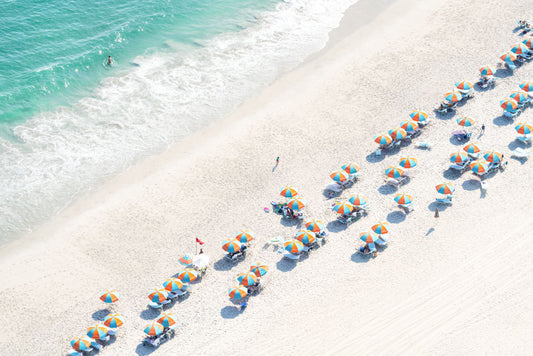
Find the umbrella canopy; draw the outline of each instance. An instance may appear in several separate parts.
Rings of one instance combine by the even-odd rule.
[[[372,231],[373,231],[377,234],[381,235],[385,234],[389,232],[387,227],[389,223],[385,222],[381,222],[381,221],[371,227]]]
[[[322,221],[317,219],[313,219],[305,223],[307,230],[314,232],[320,232],[324,230],[325,229],[325,225]]]
[[[77,351],[84,351],[90,349],[92,340],[85,336],[80,338],[78,337],[70,341],[70,343],[73,349]]]
[[[247,296],[248,294],[247,288],[245,286],[241,285],[240,285],[230,288],[229,289],[228,294],[230,298],[237,300],[241,299]]]
[[[450,161],[453,163],[463,164],[465,162],[469,159],[468,156],[465,152],[461,151],[460,151],[450,155]]]
[[[470,166],[471,170],[475,173],[480,174],[486,173],[489,169],[488,163],[485,161],[476,161],[470,164]]]
[[[528,98],[528,93],[524,91],[521,90],[517,91],[513,91],[508,97],[514,100],[519,104],[525,102]]]
[[[483,157],[488,162],[496,163],[501,162],[503,156],[502,153],[492,150],[493,151],[486,152]]]
[[[359,235],[359,236],[362,241],[366,243],[374,243],[374,242],[379,236],[375,234],[377,233],[371,232],[364,232]]]
[[[113,303],[119,300],[119,293],[115,290],[106,290],[105,292],[100,295],[100,300],[101,300],[106,303]]]
[[[330,178],[337,182],[343,182],[349,180],[349,174],[345,172],[347,171],[341,170],[337,170],[330,173]]]
[[[312,243],[316,240],[315,235],[313,232],[306,230],[300,230],[297,234],[295,238],[304,244],[307,245]]]
[[[417,160],[416,158],[409,156],[405,156],[407,157],[402,157],[399,162],[399,164],[401,167],[409,169],[410,168],[414,168],[417,164]]]
[[[258,277],[252,272],[246,272],[248,273],[243,273],[238,276],[238,278],[237,278],[240,284],[245,286],[248,287],[253,285],[257,283],[257,279]]]
[[[531,125],[524,123],[519,123],[515,126],[515,130],[516,130],[518,134],[522,134],[527,135],[532,133],[533,129],[533,128]]]
[[[350,196],[348,201],[353,205],[356,206],[363,206],[367,204],[367,198],[363,195],[359,194],[355,194],[355,195]]]
[[[150,336],[157,336],[164,332],[164,326],[157,322],[153,322],[151,323],[146,325],[144,329],[144,333]]]
[[[419,122],[423,122],[427,121],[428,117],[428,114],[425,112],[420,110],[416,110],[410,113],[410,118],[415,121]]]
[[[394,128],[388,131],[388,132],[392,139],[396,140],[400,140],[406,138],[407,136],[407,131],[402,128]]]
[[[164,312],[162,313],[161,313],[160,317],[157,321],[157,323],[161,324],[162,326],[167,328],[177,323],[177,316],[171,312]]]
[[[241,248],[241,246],[240,242],[234,239],[226,239],[228,240],[224,240],[222,246],[223,250],[224,250],[229,253],[233,253],[238,252]]]
[[[473,125],[474,125],[475,121],[470,117],[466,116],[457,119],[457,124],[464,127],[469,127]]]
[[[477,142],[473,142],[468,144],[463,147],[463,150],[468,153],[473,154],[480,152],[480,147],[478,143]]]
[[[295,211],[299,211],[304,208],[306,204],[304,200],[300,198],[294,198],[290,200],[289,201],[287,204],[288,207]]]
[[[525,81],[519,84],[519,88],[526,92],[531,93],[533,93],[533,81]]]
[[[182,255],[181,255],[178,260],[180,264],[184,265],[185,266],[192,264],[193,260],[193,259],[192,255],[186,254]]]
[[[352,212],[354,208],[349,202],[336,202],[334,206],[333,205],[333,210],[339,214],[348,214]]]
[[[528,46],[521,42],[514,44],[511,48],[511,52],[512,52],[518,55],[522,54],[526,54],[529,50]]]
[[[488,65],[481,67],[479,70],[480,74],[484,76],[490,76],[494,75],[495,71],[495,68],[489,65]]]
[[[454,103],[459,101],[462,100],[462,95],[459,91],[455,90],[451,91],[453,92],[449,92],[445,94],[445,100]]]
[[[180,279],[172,277],[172,278],[167,279],[163,284],[164,288],[169,292],[175,292],[182,289],[184,286],[183,282]]]
[[[411,204],[413,199],[412,196],[408,195],[405,193],[400,193],[402,194],[397,194],[394,199],[399,205],[406,205]]]
[[[404,121],[400,124],[402,129],[409,133],[415,132],[419,127],[418,123],[416,121],[412,120],[406,120],[408,121]]]
[[[382,135],[377,135],[374,137],[374,141],[379,144],[382,145],[386,145],[390,144],[393,140],[392,137],[386,134],[380,134]]]
[[[531,35],[530,37],[526,37],[522,42],[522,44],[526,45],[529,49],[531,49],[533,45],[533,38]]]
[[[189,283],[195,281],[198,277],[199,276],[197,271],[191,268],[188,268],[183,270],[179,273],[177,278],[181,280],[182,282]]]
[[[385,171],[385,175],[392,178],[397,178],[401,177],[404,173],[404,172],[400,167],[394,166],[389,166]]]
[[[269,267],[268,266],[258,262],[250,267],[250,271],[252,272],[258,277],[264,276],[268,271]]]
[[[360,167],[356,164],[354,162],[350,162],[343,165],[342,164],[342,168],[346,173],[350,174],[354,174],[357,173],[360,169]]]
[[[122,316],[117,313],[110,313],[105,317],[104,321],[104,325],[111,328],[117,328],[123,325],[123,320]]]
[[[500,56],[500,58],[502,61],[509,62],[515,61],[517,58],[515,54],[511,52],[506,52],[508,53],[502,53]]]
[[[168,296],[168,292],[166,289],[160,288],[156,288],[158,289],[154,289],[150,290],[148,297],[152,302],[156,303],[160,303],[166,300]]]
[[[441,194],[452,194],[455,190],[454,186],[450,183],[449,182],[445,182],[439,184],[435,187],[437,192]]]
[[[463,80],[455,83],[455,87],[459,90],[464,91],[469,91],[473,89],[474,85],[472,82],[467,81]]]
[[[280,195],[284,197],[290,198],[294,197],[298,195],[297,189],[294,187],[290,185],[287,185],[283,187],[280,192]]]
[[[510,98],[506,98],[506,99],[500,101],[500,105],[504,110],[512,112],[517,110],[518,108],[518,103],[514,100]]]
[[[304,245],[299,241],[295,239],[291,239],[291,240],[285,242],[284,245],[284,249],[288,252],[294,254],[296,254],[302,252]]]
[[[107,335],[108,329],[109,328],[104,325],[100,324],[96,324],[92,326],[90,326],[87,330],[87,336],[94,339],[105,339]]]
[[[234,239],[240,242],[241,243],[247,243],[253,240],[255,236],[253,232],[248,229],[242,229],[235,235]]]

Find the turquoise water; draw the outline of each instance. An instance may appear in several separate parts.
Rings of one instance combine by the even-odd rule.
[[[181,0],[157,1],[135,0],[124,1],[110,0],[78,1],[56,0],[36,1],[0,1],[0,115],[0,123],[13,124],[29,118],[37,112],[51,110],[59,105],[67,105],[90,93],[104,77],[132,65],[131,61],[139,54],[148,54],[165,49],[167,40],[187,44],[210,38],[218,34],[242,29],[242,24],[253,19],[255,14],[273,7],[278,0]],[[105,66],[105,59],[109,54],[116,61],[113,67]]]

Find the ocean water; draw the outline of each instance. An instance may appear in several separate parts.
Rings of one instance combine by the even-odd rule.
[[[0,243],[4,243],[46,220],[109,177],[117,174],[144,157],[155,154],[228,113],[250,96],[302,62],[307,56],[319,50],[326,44],[329,31],[338,25],[344,11],[358,0],[172,0],[162,1],[132,0],[128,1],[6,0],[0,3],[0,158]],[[112,66],[105,65],[108,54],[115,60]]]

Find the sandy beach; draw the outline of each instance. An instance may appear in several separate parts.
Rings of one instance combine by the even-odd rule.
[[[509,158],[516,146],[513,121],[503,118],[499,103],[524,80],[533,80],[533,63],[527,62],[514,71],[498,69],[496,88],[480,91],[451,113],[436,116],[432,109],[458,80],[478,81],[478,68],[485,64],[497,65],[499,55],[523,38],[515,29],[517,18],[533,19],[529,1],[429,1],[402,0],[381,2],[378,12],[370,0],[362,0],[349,10],[325,49],[242,105],[232,114],[106,183],[100,190],[80,200],[45,225],[1,250],[0,355],[62,355],[70,349],[69,341],[108,313],[98,297],[105,289],[117,289],[122,297],[112,310],[123,315],[126,323],[100,355],[119,355],[334,354],[529,354],[533,348],[532,329],[533,308],[527,303],[533,292],[532,253],[533,172],[531,162]],[[196,237],[202,240],[212,262],[202,282],[192,284],[190,297],[166,309],[178,315],[180,325],[175,338],[155,349],[142,346],[143,327],[159,314],[147,307],[149,290],[180,271],[179,254],[194,253]],[[292,237],[302,225],[264,211],[286,183],[296,186],[307,202],[304,217],[324,220],[330,233],[326,244],[295,263],[284,259],[268,241],[275,236]],[[459,116],[475,117],[474,136],[484,150],[500,150],[509,161],[506,169],[487,178],[488,191],[482,195],[479,179],[469,171],[459,175],[448,171],[449,155],[463,147],[450,138]],[[337,223],[324,189],[329,173],[350,160],[361,165],[361,180],[340,195],[345,198],[358,192],[367,196],[372,207],[369,215],[348,226]],[[431,122],[412,143],[376,158],[373,136],[398,126],[417,107],[431,114]],[[262,293],[250,299],[247,309],[242,313],[228,300],[227,289],[237,284],[236,276],[258,260],[270,266]],[[374,259],[356,254],[360,234],[378,221],[389,221],[391,244]],[[256,233],[245,260],[234,265],[223,260],[221,242],[245,227]],[[419,158],[410,182],[398,190],[384,184],[384,170],[406,154]],[[434,218],[436,183],[451,181],[456,188],[453,206],[438,206],[441,216]],[[414,211],[406,215],[394,204],[394,194],[405,191],[414,197]],[[530,106],[514,122],[533,122],[533,110]],[[432,150],[417,150],[415,142],[430,142]],[[478,136],[481,124],[486,124],[486,134]]]

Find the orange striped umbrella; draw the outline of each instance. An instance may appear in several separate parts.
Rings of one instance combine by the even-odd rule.
[[[381,222],[381,221],[371,227],[372,231],[373,231],[377,234],[381,235],[385,234],[389,232],[387,228],[388,224],[387,222]]]
[[[229,239],[223,241],[223,245],[222,246],[223,250],[224,250],[229,253],[233,253],[238,252],[241,248],[240,242],[234,239],[229,240]]]
[[[104,325],[100,324],[96,324],[92,326],[90,326],[87,330],[87,336],[88,336],[94,339],[105,339],[107,335],[108,331],[108,328]]]
[[[468,153],[474,154],[480,152],[480,147],[478,143],[474,142],[469,144],[468,144],[463,147],[463,150]]]
[[[502,153],[493,150],[491,151],[487,152],[484,154],[484,158],[487,162],[498,163],[496,162],[501,162],[503,156]]]
[[[468,160],[468,155],[464,152],[459,151],[450,155],[450,161],[453,163],[457,163],[461,164]]]
[[[110,313],[105,317],[104,321],[104,325],[111,328],[117,328],[123,325],[123,319],[121,315],[117,313]]]
[[[156,336],[162,334],[164,330],[164,328],[162,324],[155,322],[153,322],[145,326],[144,331],[147,335],[152,336]]]
[[[531,36],[527,37],[521,42],[525,45],[530,49],[533,47],[533,37]]]
[[[518,103],[514,100],[510,98],[506,98],[506,99],[500,101],[500,105],[504,110],[513,112],[514,111],[518,109]]]
[[[305,201],[303,199],[299,198],[294,198],[290,200],[289,200],[286,206],[295,211],[299,211],[305,207],[306,205]]]
[[[530,125],[525,123],[518,123],[516,127],[515,125],[515,129],[518,134],[525,134],[523,135],[531,134],[533,131],[533,126]]]
[[[254,273],[257,277],[260,277],[264,275],[268,272],[269,267],[266,265],[258,262],[250,267],[250,271]]]
[[[474,84],[471,82],[463,80],[455,83],[455,87],[460,90],[468,91],[474,88]]]
[[[198,277],[198,272],[195,270],[191,268],[188,268],[183,270],[179,273],[177,278],[181,280],[182,282],[189,283],[195,281]]]
[[[313,220],[308,221],[305,225],[308,230],[314,232],[320,232],[324,230],[325,229],[325,225],[321,220],[315,219],[311,219]]]
[[[85,351],[91,348],[91,342],[93,341],[86,336],[80,338],[79,337],[74,339],[70,341],[70,343],[73,349],[77,351]]]
[[[175,292],[182,289],[184,286],[183,282],[180,279],[172,277],[172,278],[167,279],[163,284],[164,288],[168,291],[171,292]]]
[[[488,163],[485,161],[476,161],[472,163],[471,162],[470,167],[471,169],[474,173],[481,174],[488,172],[489,168]]]
[[[354,174],[357,173],[360,169],[360,167],[356,164],[354,162],[350,162],[343,165],[342,164],[342,168],[346,173],[350,174]]]
[[[399,205],[407,205],[412,203],[413,197],[404,193],[400,193],[402,194],[397,194],[394,199]]]
[[[399,165],[404,168],[414,168],[417,164],[417,159],[413,157],[407,156],[406,157],[402,157],[400,160]]]
[[[385,171],[385,175],[392,178],[396,178],[401,177],[404,173],[404,169],[403,171],[400,167],[394,166],[389,166]]]
[[[405,138],[406,136],[407,138],[407,131],[402,128],[395,128],[388,131],[389,135],[395,140],[400,140]]]
[[[517,58],[515,54],[511,52],[505,52],[507,53],[502,53],[500,56],[500,58],[502,61],[509,62],[515,61]]]
[[[533,81],[524,81],[519,84],[519,88],[524,91],[529,93],[533,93]]]
[[[148,297],[152,302],[156,303],[160,303],[166,300],[168,295],[168,291],[166,289],[160,288],[155,289],[155,288],[150,291]]]
[[[241,285],[238,286],[230,288],[228,294],[230,298],[238,300],[239,299],[241,299],[247,296],[248,294],[247,288],[245,286]]]
[[[439,184],[435,187],[438,193],[443,194],[452,194],[455,190],[454,186],[450,183],[446,182]]]
[[[406,132],[411,133],[415,131],[419,128],[419,126],[417,122],[413,120],[408,120],[401,123],[401,128],[405,130]]]
[[[106,290],[105,292],[100,295],[100,298],[103,302],[108,303],[113,303],[119,300],[119,293],[115,290]]]
[[[333,210],[339,214],[348,214],[353,211],[354,208],[353,207],[349,202],[338,202],[334,204]]]
[[[467,116],[456,119],[458,120],[457,121],[457,124],[464,127],[469,127],[473,125],[474,125],[475,121],[471,117]]]
[[[306,230],[301,230],[297,233],[296,238],[296,239],[303,243],[307,245],[312,243],[316,240],[315,235],[313,232]]]
[[[337,170],[330,173],[330,178],[334,180],[334,181],[341,182],[347,181],[349,178],[349,174],[347,173],[343,170]]]
[[[357,206],[362,206],[366,204],[367,204],[367,198],[363,195],[359,194],[355,194],[355,195],[349,197],[349,201],[352,205]]]
[[[511,51],[512,52],[518,55],[523,54],[527,54],[525,53],[529,52],[529,48],[524,44],[521,42],[517,43],[516,43],[512,46]]]
[[[234,239],[242,243],[247,243],[253,240],[254,238],[254,233],[248,229],[242,229],[235,235]]]
[[[251,286],[257,283],[257,279],[258,277],[252,272],[246,272],[248,273],[243,273],[238,276],[238,278],[237,278],[241,285],[243,285],[247,287]]]
[[[294,187],[290,185],[287,185],[283,187],[280,192],[280,195],[284,197],[290,198],[294,197],[298,195],[297,189]]]
[[[427,120],[428,116],[428,114],[427,113],[420,110],[415,110],[410,114],[410,118],[415,121],[419,122],[423,122]]]
[[[294,254],[296,254],[302,252],[304,245],[299,241],[295,239],[292,239],[284,243],[284,249],[288,252]]]
[[[481,67],[479,70],[480,74],[484,76],[490,76],[494,75],[495,71],[494,67],[488,65]]]
[[[177,322],[177,317],[174,313],[170,312],[163,312],[165,313],[161,313],[160,318],[156,321],[163,326],[168,328],[169,327],[176,324]]]
[[[382,134],[374,137],[374,141],[379,144],[382,145],[387,145],[391,143],[393,141],[392,137],[386,134]]]
[[[451,91],[453,92],[449,92],[445,94],[445,99],[450,102],[454,103],[459,101],[462,100],[462,95],[459,91],[455,90]]]
[[[359,235],[359,236],[362,241],[366,243],[374,243],[378,238],[377,234],[373,232],[364,232]]]

